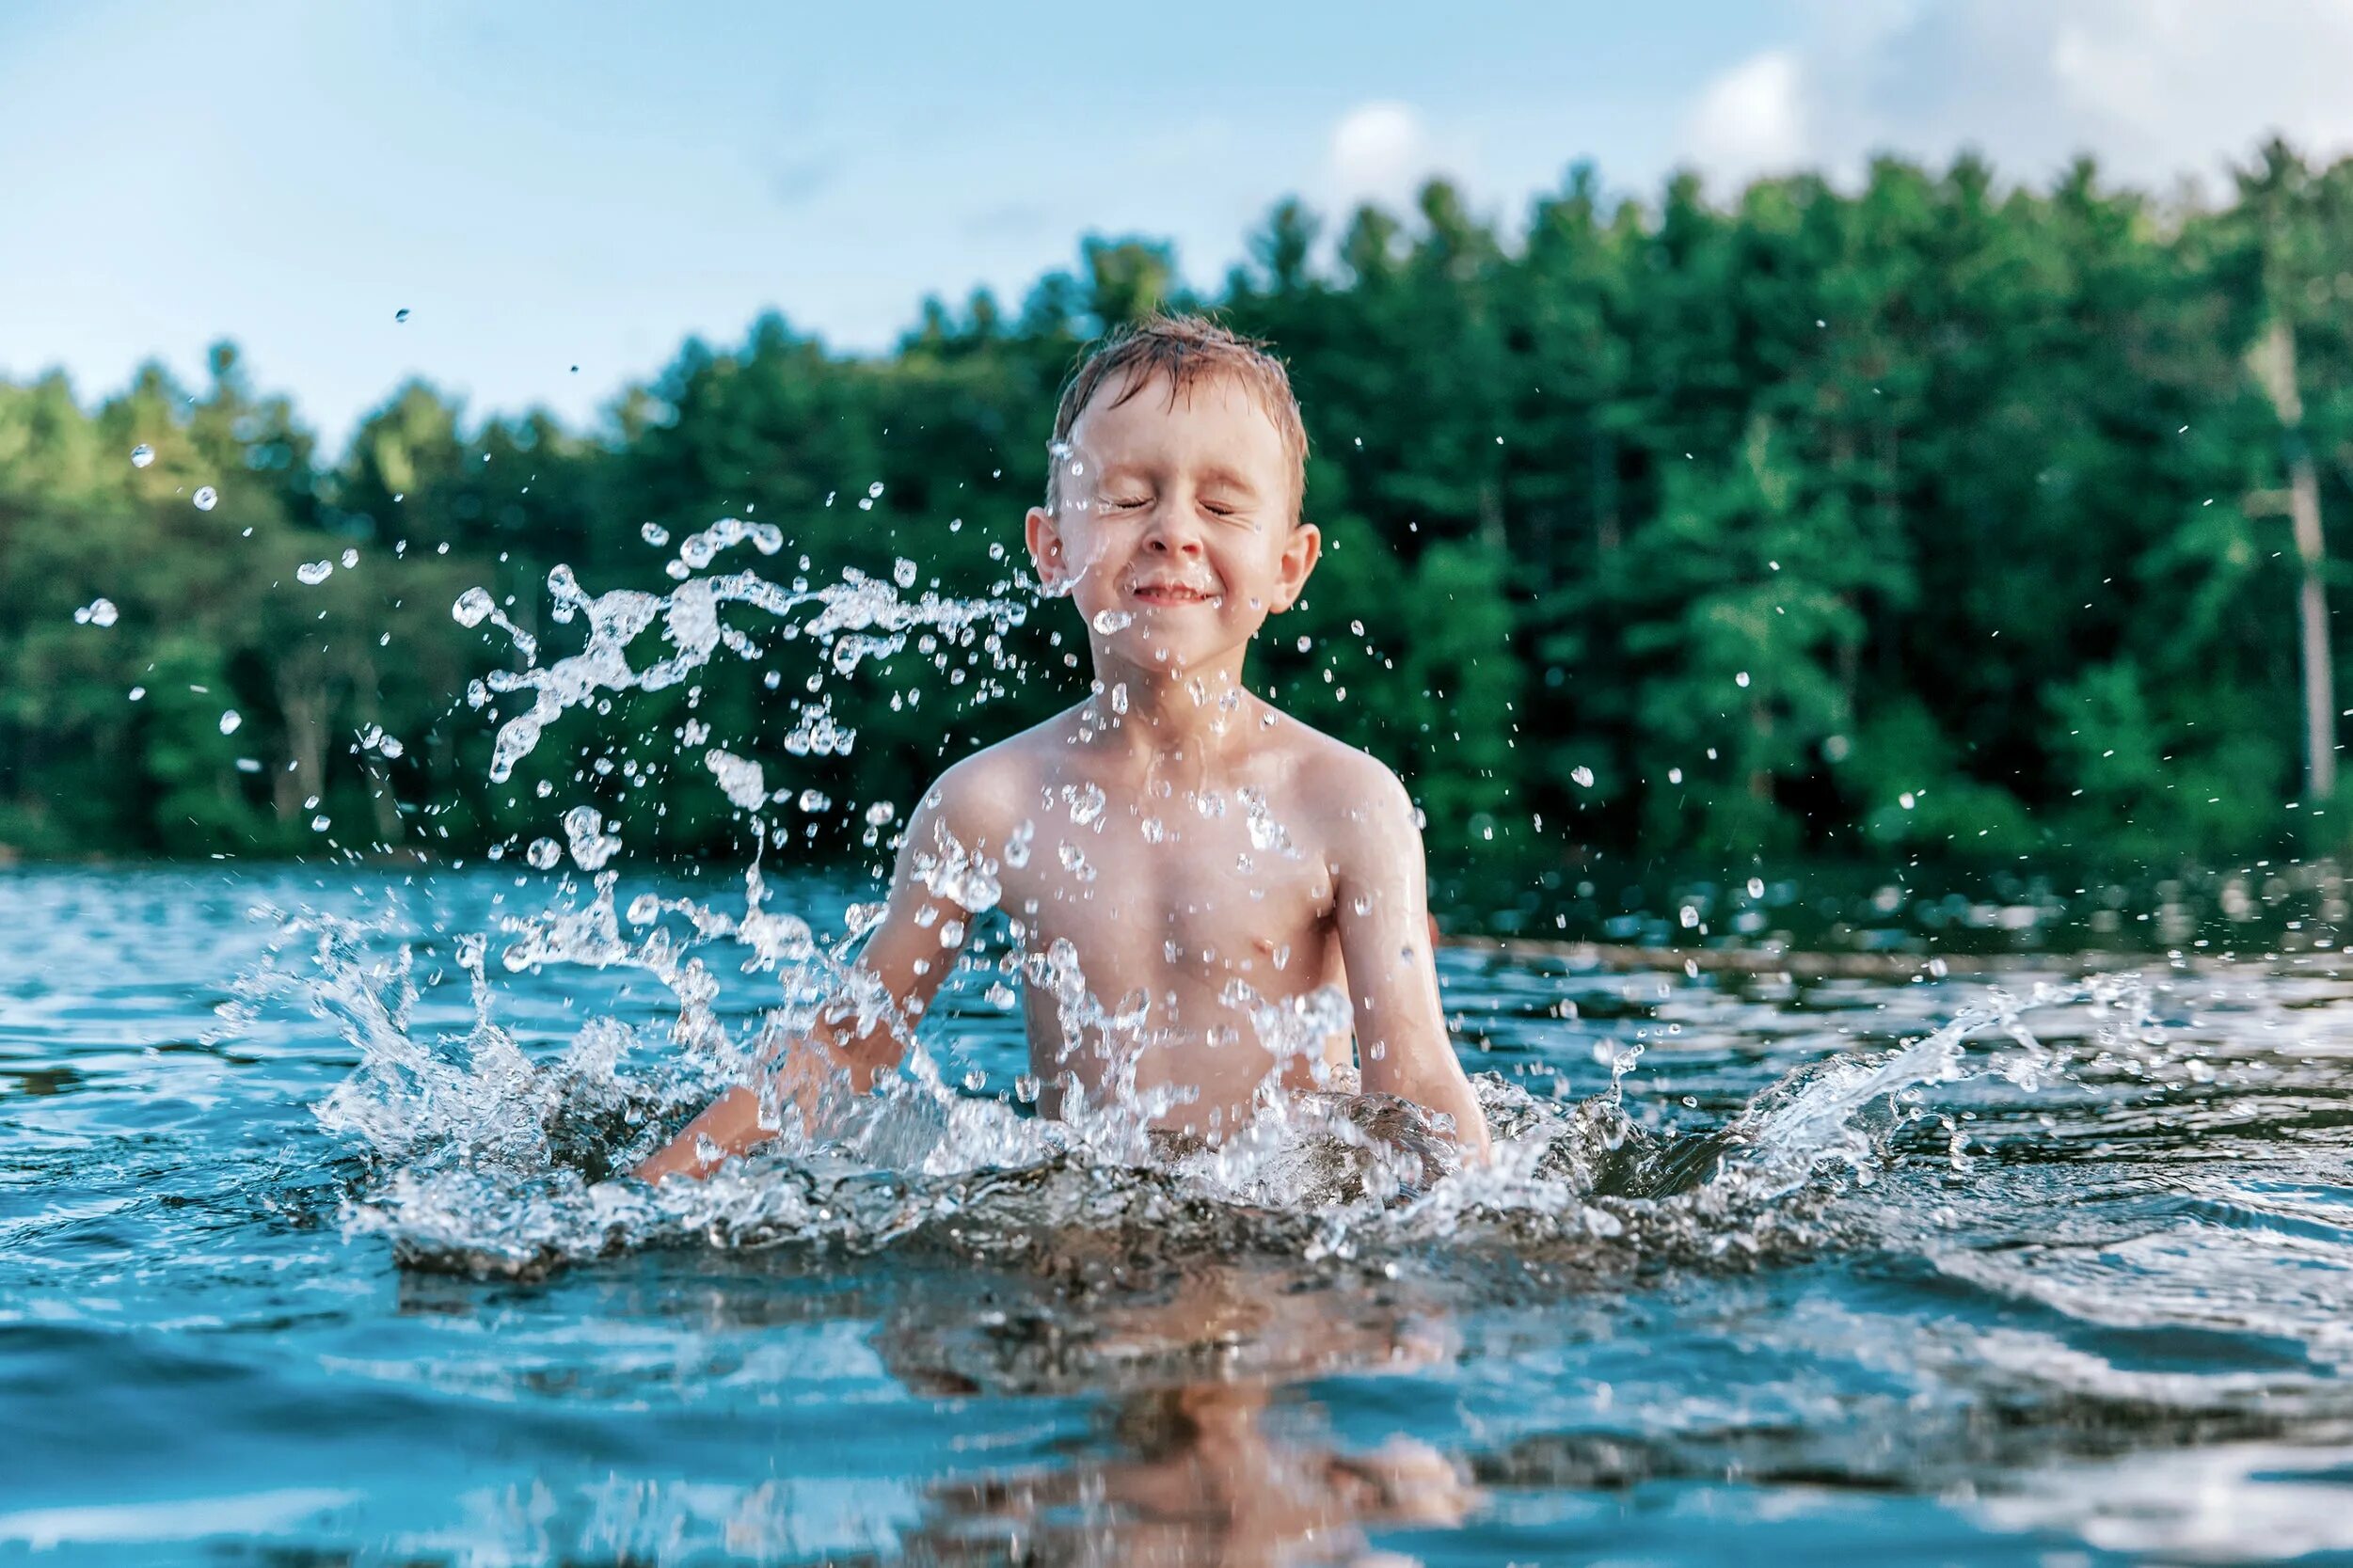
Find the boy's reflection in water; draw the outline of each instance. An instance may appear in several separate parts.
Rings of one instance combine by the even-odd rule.
[[[1346,1452],[1315,1433],[1315,1406],[1280,1397],[1281,1386],[1322,1375],[1410,1370],[1440,1361],[1451,1352],[1446,1323],[1423,1302],[1409,1311],[1383,1293],[1296,1288],[1261,1272],[1219,1265],[1188,1269],[1147,1305],[1129,1299],[1077,1312],[975,1313],[969,1299],[931,1315],[898,1314],[876,1338],[886,1365],[918,1392],[1063,1394],[1117,1387],[1105,1432],[1118,1455],[941,1483],[930,1491],[930,1517],[903,1542],[909,1561],[1144,1564],[1399,1563],[1410,1560],[1370,1549],[1366,1530],[1382,1527],[1451,1527],[1462,1524],[1477,1498],[1454,1463],[1431,1446],[1398,1435],[1367,1451]]]
[[[1458,1526],[1474,1497],[1444,1454],[1402,1436],[1359,1455],[1278,1438],[1268,1429],[1266,1386],[1205,1384],[1129,1398],[1119,1408],[1112,1433],[1136,1457],[942,1485],[931,1494],[938,1515],[905,1543],[911,1560],[946,1562],[1003,1560],[1134,1564],[1300,1562],[1403,1563],[1412,1560],[1368,1549],[1366,1526]]]

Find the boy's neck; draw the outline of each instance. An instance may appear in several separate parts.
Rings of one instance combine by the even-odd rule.
[[[1264,705],[1244,687],[1239,658],[1177,673],[1141,670],[1116,660],[1099,661],[1094,689],[1079,711],[1079,742],[1083,745],[1144,753],[1208,756],[1257,726]]]

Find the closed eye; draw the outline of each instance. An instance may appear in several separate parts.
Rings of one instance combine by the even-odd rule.
[[[1202,505],[1205,510],[1219,517],[1230,517],[1235,515],[1238,509],[1228,504],[1212,501],[1203,501]]]
[[[1137,508],[1147,503],[1142,498],[1105,497],[1102,503],[1105,510],[1125,510]]]

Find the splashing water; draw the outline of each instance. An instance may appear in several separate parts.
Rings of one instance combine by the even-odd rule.
[[[1133,1070],[1149,1022],[1139,996],[1112,1008],[1093,995],[1067,942],[1024,963],[1027,982],[1050,1002],[1066,1052],[1091,1048],[1114,1058],[1111,1093],[1070,1096],[1056,1122],[1027,1116],[1019,1095],[986,1098],[951,1086],[935,1053],[944,1042],[908,1036],[905,1069],[868,1097],[831,1096],[817,1136],[785,1123],[774,1140],[707,1179],[650,1188],[616,1177],[754,1062],[769,1041],[807,1027],[822,997],[855,984],[849,940],[826,946],[800,916],[767,911],[755,863],[741,913],[646,895],[632,902],[624,934],[613,871],[600,871],[587,901],[502,922],[505,947],[468,936],[451,950],[472,990],[471,1022],[430,1035],[416,1025],[418,947],[383,942],[390,923],[285,916],[280,942],[308,952],[310,966],[247,983],[246,1006],[294,993],[360,1052],[359,1067],[317,1107],[324,1127],[363,1147],[379,1177],[344,1207],[351,1231],[385,1235],[414,1267],[527,1275],[621,1249],[694,1239],[722,1247],[826,1246],[870,1253],[917,1241],[987,1255],[1147,1226],[1159,1254],[1274,1252],[1306,1260],[1401,1255],[1431,1243],[1525,1258],[1605,1245],[1698,1258],[1774,1253],[1819,1243],[1820,1198],[1875,1181],[1892,1148],[1932,1115],[1922,1093],[1990,1076],[2017,1085],[2051,1080],[2066,1064],[2025,1027],[2025,1015],[2082,1005],[2132,1021],[2119,1038],[2154,1039],[2137,980],[2039,985],[2022,999],[1997,992],[1898,1049],[1838,1054],[1792,1071],[1717,1129],[1674,1134],[1642,1127],[1623,1110],[1621,1079],[1640,1052],[1614,1058],[1610,1089],[1587,1101],[1544,1100],[1489,1072],[1473,1079],[1496,1142],[1490,1165],[1464,1170],[1416,1106],[1333,1086],[1262,1093],[1255,1117],[1214,1145],[1149,1130],[1169,1096],[1136,1092]],[[517,974],[565,965],[644,972],[674,998],[668,1053],[650,1049],[642,1026],[591,1018],[554,1056],[529,1057],[499,1021],[493,965]],[[1260,1043],[1278,1059],[1317,1060],[1321,1041],[1349,1021],[1345,997],[1331,988],[1276,1005],[1242,996]],[[981,910],[993,900],[971,858],[949,841],[917,862],[938,887]],[[719,975],[733,968],[774,977],[781,1002],[731,1024],[719,1008]]]
[[[1271,1001],[1236,979],[1226,996],[1273,1066],[1248,1120],[1204,1144],[1151,1130],[1184,1092],[1137,1089],[1137,1066],[1154,1037],[1152,1005],[1140,990],[1110,1006],[1094,994],[1069,942],[1005,958],[996,973],[1022,977],[1058,1032],[1060,1062],[1087,1053],[1103,1064],[1086,1082],[1063,1073],[1052,1122],[1025,1113],[1043,1086],[1025,1075],[1010,1098],[958,1092],[935,1053],[957,1042],[920,1038],[851,957],[880,906],[854,906],[833,940],[799,913],[772,911],[755,858],[738,915],[692,898],[619,897],[621,832],[583,802],[525,850],[533,870],[554,872],[565,858],[594,883],[537,914],[504,916],[499,966],[517,974],[564,966],[644,971],[673,996],[672,1058],[650,1069],[624,1067],[626,1028],[591,1018],[557,1061],[533,1065],[498,1023],[486,937],[461,942],[456,958],[474,988],[471,1024],[421,1044],[411,1032],[413,952],[369,959],[358,927],[316,929],[317,1010],[342,1022],[363,1062],[319,1111],[326,1126],[365,1145],[384,1182],[350,1206],[349,1224],[392,1236],[404,1258],[444,1266],[525,1271],[685,1234],[734,1244],[792,1241],[870,1249],[948,1220],[969,1234],[1004,1223],[1090,1226],[1175,1199],[1195,1206],[1204,1243],[1258,1238],[1312,1259],[1433,1239],[1617,1237],[1630,1223],[1626,1203],[1677,1204],[1666,1229],[1754,1246],[1804,1210],[1788,1200],[1829,1166],[1867,1181],[1891,1128],[1917,1113],[1864,1114],[1963,1076],[1964,1040],[1988,1028],[2016,1029],[2014,1013],[1965,1014],[1892,1055],[1841,1057],[1779,1085],[1706,1140],[1659,1140],[1622,1115],[1619,1084],[1641,1047],[1614,1058],[1608,1095],[1562,1107],[1488,1075],[1478,1094],[1500,1137],[1492,1164],[1466,1171],[1417,1106],[1353,1092],[1323,1061],[1323,1041],[1349,1031],[1351,1008],[1336,988]],[[900,650],[911,635],[1016,626],[1025,607],[1002,600],[902,599],[914,572],[783,588],[750,571],[697,577],[735,546],[774,556],[786,544],[777,527],[728,517],[685,538],[665,566],[673,590],[586,592],[564,565],[547,576],[555,623],[586,622],[582,647],[550,661],[482,587],[453,604],[455,620],[502,630],[520,667],[491,673],[470,693],[477,707],[517,694],[529,706],[499,722],[490,774],[502,782],[564,713],[681,682],[724,651],[758,662],[770,648],[723,613],[735,606],[838,675]],[[862,1030],[885,1022],[906,1051],[902,1069],[866,1099],[833,1086],[810,1125],[764,1106],[773,1141],[707,1180],[653,1190],[613,1179],[779,1042],[804,1031],[827,1001],[855,1008]],[[910,862],[930,892],[980,917],[998,904],[997,863],[967,849],[938,822]],[[736,808],[753,816],[793,794],[692,721],[676,732]],[[852,742],[813,676],[786,751],[820,755]],[[1253,849],[1295,857],[1298,852],[1256,789],[1237,795]],[[1004,1215],[952,1193],[989,1171],[1025,1173],[1019,1206]],[[1058,815],[1082,836],[1104,827],[1105,792],[1085,783],[1062,788]],[[733,1025],[723,1022],[721,976],[732,970],[771,986]],[[1055,855],[1082,884],[1097,875],[1078,842],[1056,834]],[[1006,865],[1026,864],[1036,824],[1025,821],[1002,849]],[[810,816],[832,809],[821,790],[802,788],[796,803]],[[1191,802],[1203,817],[1225,815],[1225,798],[1202,791]],[[640,663],[630,651],[654,627],[665,647]],[[945,949],[962,945],[962,921],[940,930]],[[1287,1065],[1314,1087],[1283,1091]]]
[[[722,607],[741,604],[787,624],[786,636],[807,638],[824,648],[833,670],[847,675],[866,659],[895,655],[916,626],[955,633],[985,622],[1002,633],[1025,618],[1025,608],[1004,600],[954,601],[928,592],[912,605],[900,599],[894,586],[850,568],[841,582],[810,590],[785,590],[752,572],[688,578],[689,568],[708,564],[720,551],[747,541],[768,555],[782,547],[782,534],[772,526],[728,518],[683,541],[672,575],[687,579],[667,596],[625,588],[592,596],[581,589],[569,567],[558,565],[548,575],[553,619],[561,625],[584,616],[590,628],[586,648],[547,666],[537,664],[537,644],[499,613],[483,589],[469,590],[453,609],[461,625],[477,626],[486,617],[507,632],[525,668],[493,673],[482,684],[479,707],[496,694],[530,692],[530,709],[502,722],[497,734],[489,776],[498,783],[509,779],[517,763],[533,752],[547,725],[566,711],[613,692],[666,689],[705,666],[722,647],[751,662],[764,652],[747,633],[723,621]],[[847,749],[850,739],[823,703],[802,705],[801,721],[786,746],[798,755]],[[628,657],[630,643],[658,622],[672,653],[639,669]],[[817,610],[804,623],[789,621],[805,605]]]

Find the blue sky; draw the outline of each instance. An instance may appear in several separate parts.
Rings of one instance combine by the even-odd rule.
[[[1849,172],[1876,146],[1939,157],[1973,143],[2027,180],[2082,148],[2143,182],[2214,171],[2276,126],[2320,150],[2353,149],[2353,0],[1712,0],[1392,7],[1275,0],[1172,8],[923,5],[189,4],[47,0],[0,8],[0,375],[65,366],[87,399],[116,389],[150,356],[194,379],[207,341],[235,339],[262,386],[288,390],[329,440],[411,373],[464,393],[475,412],[546,404],[576,421],[667,360],[688,333],[731,341],[768,307],[843,348],[886,347],[926,294],[994,285],[1010,303],[1090,231],[1172,238],[1192,278],[1213,284],[1273,201],[1296,193],[1329,214],[1363,198],[1396,200],[1431,171],[1458,178],[1483,210],[1510,219],[1580,157],[1632,193],[1686,162],[1721,182],[1796,163]]]

